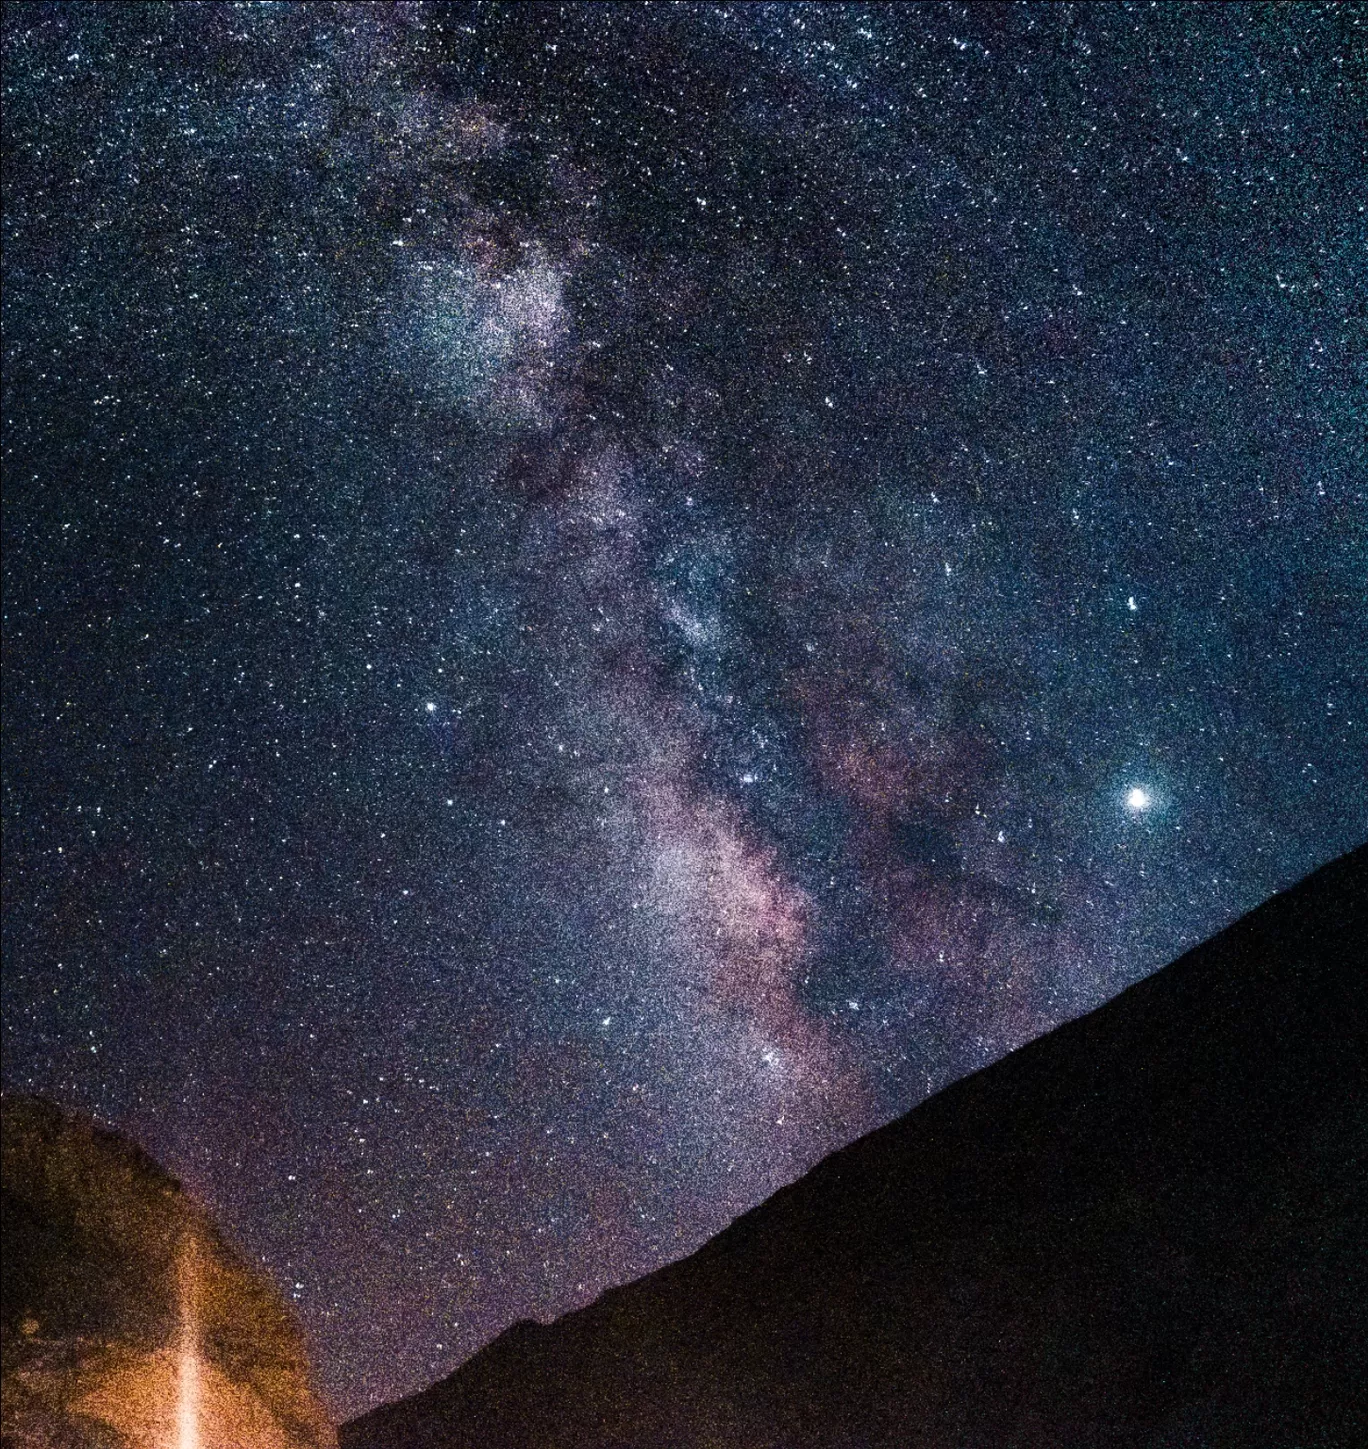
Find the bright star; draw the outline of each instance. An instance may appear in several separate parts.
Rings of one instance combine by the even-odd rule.
[[[1136,813],[1142,812],[1149,808],[1152,802],[1152,798],[1148,791],[1140,786],[1133,786],[1126,792],[1125,803],[1128,809]]]

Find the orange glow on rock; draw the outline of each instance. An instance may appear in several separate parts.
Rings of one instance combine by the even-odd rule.
[[[182,1244],[178,1259],[178,1307],[179,1331],[175,1449],[202,1449],[199,1429],[201,1392],[198,1335],[197,1292],[198,1275],[193,1237],[187,1235]]]

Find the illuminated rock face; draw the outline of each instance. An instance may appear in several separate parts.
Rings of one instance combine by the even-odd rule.
[[[3,1429],[5,1449],[330,1449],[336,1440],[310,1385],[300,1337],[284,1304],[268,1282],[241,1261],[175,1181],[129,1141],[32,1098],[6,1099],[3,1106]]]

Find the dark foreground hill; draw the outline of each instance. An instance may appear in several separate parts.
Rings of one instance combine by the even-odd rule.
[[[948,1446],[1148,1446],[1163,1449],[1365,1446],[1368,1433],[1368,849],[1332,864],[1106,1005],[940,1093],[901,1119],[833,1155],[692,1255],[546,1327],[519,1323],[442,1383],[343,1427],[342,1449],[747,1446]]]
[[[3,1102],[3,1272],[0,1308],[3,1355],[0,1438],[6,1449],[330,1449],[335,1435],[312,1389],[300,1334],[278,1291],[230,1247],[179,1183],[130,1140],[37,1098],[6,1096]]]

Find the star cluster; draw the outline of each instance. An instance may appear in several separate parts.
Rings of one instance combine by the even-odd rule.
[[[1364,14],[1349,6],[98,4],[5,8],[5,1086],[46,1092],[132,1130],[186,1180],[292,1295],[339,1415],[423,1386],[520,1316],[553,1316],[690,1249],[833,1148],[1117,990],[1368,833],[1363,202]]]

